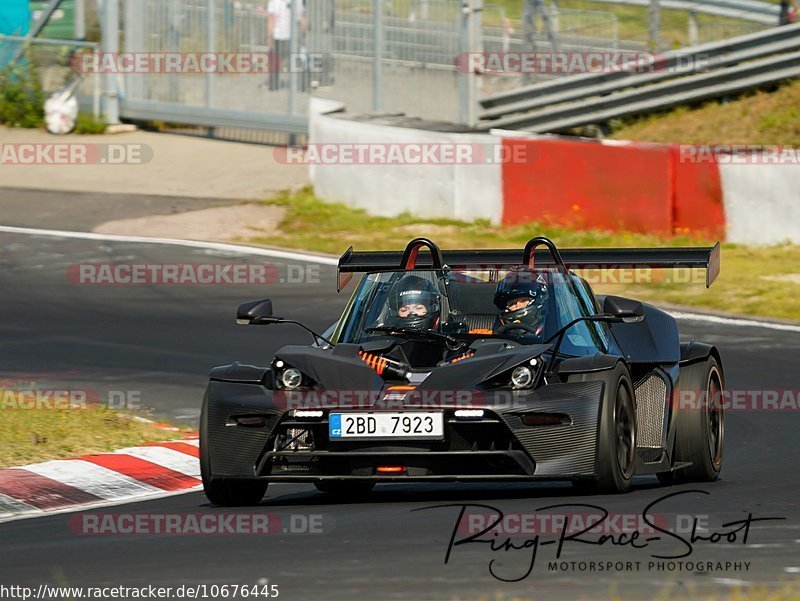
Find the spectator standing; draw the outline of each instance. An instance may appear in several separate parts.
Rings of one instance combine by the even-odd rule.
[[[780,0],[779,22],[779,26],[785,25],[789,24],[789,10],[790,4],[789,0]]]
[[[292,32],[292,10],[293,0],[270,0],[267,7],[268,23],[268,42],[271,60],[275,61],[274,66],[270,67],[269,90],[277,90],[280,86],[280,76],[284,62],[290,58],[290,44]],[[304,1],[300,0],[298,4],[300,13],[297,17],[301,39],[305,32],[305,18]]]

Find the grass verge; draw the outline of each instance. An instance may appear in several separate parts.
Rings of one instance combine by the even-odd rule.
[[[25,398],[20,396],[20,390],[0,390],[2,403],[0,411],[0,468],[16,466],[48,460],[71,458],[91,453],[106,452],[129,446],[135,446],[155,441],[175,439],[180,433],[159,428],[152,424],[139,422],[127,415],[105,407],[92,405],[59,408],[48,407],[26,408]]]
[[[285,207],[286,211],[279,229],[280,233],[264,237],[255,236],[245,240],[251,243],[340,254],[350,245],[361,250],[401,249],[415,236],[428,236],[444,249],[467,248],[521,248],[534,235],[547,235],[560,247],[614,247],[707,245],[715,241],[681,237],[665,240],[651,235],[601,231],[579,231],[537,224],[511,227],[494,226],[486,221],[467,222],[443,219],[424,219],[405,214],[391,218],[374,216],[341,204],[322,202],[307,188],[293,194],[285,192],[263,203]],[[700,283],[682,283],[690,275],[693,282],[703,281],[699,274],[682,274],[675,272],[671,282],[668,272],[653,275],[652,281],[645,283],[623,283],[616,279],[597,281],[599,274],[586,274],[597,292],[632,296],[646,301],[672,304],[743,315],[763,316],[800,321],[800,246],[784,245],[757,248],[725,243],[722,252],[722,268],[720,276],[709,291]]]
[[[749,92],[732,101],[714,101],[693,107],[682,106],[672,110],[625,122],[612,123],[611,138],[669,143],[704,144],[731,143],[794,145],[800,144],[800,79],[787,82],[779,86]]]

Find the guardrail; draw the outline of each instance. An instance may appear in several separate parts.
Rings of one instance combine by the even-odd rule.
[[[308,132],[308,117],[303,115],[278,115],[271,113],[251,111],[247,112],[229,109],[194,106],[178,103],[126,98],[121,99],[121,113],[123,117],[135,120],[150,120],[157,119],[172,123],[187,125],[265,130],[290,134],[304,134]]]
[[[780,9],[779,5],[757,0],[705,0],[701,2],[686,0],[660,0],[661,7],[665,9],[686,10],[694,11],[701,13],[740,19],[752,22],[770,25],[777,25]],[[650,0],[596,0],[611,4],[624,4],[636,6],[650,6]]]
[[[620,70],[567,76],[481,99],[482,112],[479,129],[521,129],[533,132],[555,132],[673,106],[687,102],[717,97],[800,75],[800,23],[713,43],[705,44],[680,51],[674,51],[622,66]]]

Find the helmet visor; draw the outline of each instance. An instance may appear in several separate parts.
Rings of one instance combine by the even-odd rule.
[[[517,311],[526,307],[532,303],[533,299],[529,296],[516,296],[508,299],[506,302],[505,310],[510,311]]]
[[[417,314],[422,315],[435,310],[436,300],[436,295],[430,291],[424,290],[404,290],[399,293],[396,301],[399,313],[403,311],[410,313],[412,312]]]

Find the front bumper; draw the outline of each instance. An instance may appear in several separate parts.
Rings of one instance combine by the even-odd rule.
[[[445,413],[445,437],[439,441],[409,440],[387,441],[328,441],[326,415],[334,408],[326,407],[322,418],[297,420],[286,410],[275,406],[271,391],[260,384],[211,381],[207,390],[207,436],[201,443],[209,453],[212,478],[262,478],[268,481],[372,480],[387,481],[464,481],[553,479],[594,476],[596,472],[598,421],[601,414],[602,384],[598,382],[555,384],[533,391],[497,394],[485,393],[481,408],[486,412],[483,419],[470,421],[453,418],[455,407],[436,407]],[[568,423],[546,426],[525,426],[521,416],[535,412],[563,414],[569,417]],[[304,445],[282,446],[288,432],[304,431]],[[263,416],[259,427],[237,425],[237,416]],[[403,466],[403,473],[382,473],[377,469],[384,466]],[[414,406],[407,410],[431,409]]]

